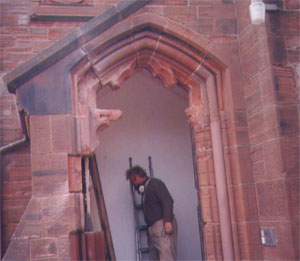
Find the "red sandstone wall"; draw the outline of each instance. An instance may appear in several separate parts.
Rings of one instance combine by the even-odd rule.
[[[1,75],[12,70],[43,50],[81,24],[77,22],[47,22],[29,21],[31,5],[31,0],[2,0],[1,10],[2,14],[1,27],[1,66],[0,71]],[[137,12],[150,12],[167,17],[185,25],[199,33],[211,38],[220,43],[227,42],[226,48],[233,48],[237,49],[237,27],[235,17],[235,10],[233,1],[229,0],[206,1],[200,0],[156,0]],[[220,257],[220,245],[215,246],[215,241],[207,240],[207,245],[210,250],[209,257],[213,259]],[[102,0],[98,0],[93,2],[103,11],[120,1]],[[218,232],[219,228],[217,224],[207,229]],[[213,218],[206,221],[212,223],[217,222]],[[209,199],[215,205],[212,195],[209,195]],[[206,216],[211,215],[210,210]],[[237,53],[234,58],[237,60]]]
[[[31,0],[1,0],[1,4],[0,8],[1,14],[0,44],[1,66],[0,70],[2,74],[12,70],[43,50],[65,35],[70,32],[80,24],[78,23],[60,22],[62,23],[54,22],[31,22],[29,17],[31,13]]]
[[[249,136],[254,186],[251,184],[247,185],[256,195],[258,221],[260,226],[274,228],[277,242],[275,247],[263,246],[263,259],[299,259],[299,253],[299,117],[297,105],[299,101],[299,75],[297,75],[297,67],[300,61],[299,52],[300,45],[299,38],[299,13],[295,12],[299,7],[299,1],[292,1],[276,2],[281,8],[285,8],[289,11],[281,11],[267,14],[266,26],[251,26],[245,18],[246,2],[238,2],[240,50],[243,76],[245,82],[244,89],[246,104],[247,121],[249,128]]]
[[[226,115],[227,127],[230,131],[238,129],[238,137],[227,137],[233,146],[226,151],[231,158],[227,163],[231,168],[230,187],[229,191],[233,216],[233,227],[235,238],[237,259],[265,259],[293,258],[290,245],[299,246],[298,223],[299,211],[297,211],[299,194],[298,186],[299,178],[297,174],[298,167],[297,162],[298,126],[299,119],[297,107],[299,88],[299,77],[296,72],[299,61],[298,21],[299,17],[293,13],[274,14],[268,18],[267,29],[263,25],[255,27],[250,25],[248,9],[250,0],[238,1],[236,7],[232,0],[155,0],[138,12],[147,11],[170,18],[188,27],[222,45],[230,63],[234,60],[240,60],[232,74],[232,81],[240,83],[241,69],[245,88],[240,88],[241,84],[236,84],[236,88],[224,94],[225,104],[232,104],[227,108],[234,116]],[[0,77],[23,63],[49,46],[82,24],[78,22],[53,22],[29,21],[31,0],[1,0],[0,49]],[[199,180],[204,190],[202,201],[204,221],[208,222],[207,237],[208,259],[220,258],[221,254],[220,243],[218,239],[219,233],[214,185],[214,181],[203,178]],[[4,145],[20,137],[20,128],[16,120],[16,107],[12,97],[7,98],[0,80],[1,108],[9,108],[13,113],[9,114],[7,109],[1,111],[0,144]],[[278,242],[278,248],[261,247],[259,235],[259,226],[275,226]],[[203,156],[206,160],[198,166],[206,173],[213,173],[212,159],[200,154],[199,158]],[[120,1],[96,0],[96,5],[103,11]],[[200,144],[210,144],[209,132],[204,132],[196,137]],[[290,9],[299,9],[298,0],[285,0],[283,7]],[[10,232],[5,235],[4,242],[8,242]],[[23,204],[16,216],[20,215]],[[288,233],[293,230],[292,238]]]
[[[38,21],[30,21],[29,15],[31,14],[31,0],[1,0],[0,13],[1,11],[0,38],[0,54],[1,60],[0,75],[14,69],[58,40],[83,23],[81,22],[54,22],[48,21],[44,22]],[[183,24],[204,35],[218,36],[222,36],[230,34],[236,34],[237,30],[235,16],[235,8],[231,0],[218,0],[214,1],[192,0],[155,0],[144,8],[139,12],[149,11],[175,20]],[[120,1],[116,0],[94,0],[95,7],[100,13],[111,7]]]
[[[32,190],[31,183],[31,166],[29,145],[28,143],[18,147],[17,150],[4,153],[1,157],[1,176],[2,180],[1,189],[1,209],[2,231],[2,254],[4,254],[9,244],[11,236],[15,231],[20,220],[31,197]]]

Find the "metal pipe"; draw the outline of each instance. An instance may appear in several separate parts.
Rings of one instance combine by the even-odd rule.
[[[5,145],[1,147],[0,148],[0,153],[1,153],[6,150],[18,145],[24,143],[26,141],[27,137],[27,135],[25,134],[23,134],[22,138],[18,140]]]
[[[224,260],[234,260],[233,238],[232,234],[230,212],[229,201],[227,191],[227,185],[226,176],[224,155],[223,146],[222,135],[217,95],[215,79],[212,75],[206,80],[208,99],[210,114],[210,123],[212,144],[213,152],[215,173],[216,185],[217,198],[219,213],[221,236],[223,255]]]

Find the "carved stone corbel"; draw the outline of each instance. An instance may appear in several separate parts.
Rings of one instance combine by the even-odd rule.
[[[111,120],[116,120],[120,119],[122,115],[122,111],[118,109],[111,110],[103,109],[94,109],[94,113],[93,111],[95,123],[96,133],[109,126]]]

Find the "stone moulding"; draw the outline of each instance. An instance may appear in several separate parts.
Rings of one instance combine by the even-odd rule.
[[[84,134],[78,144],[78,151],[92,152],[98,145],[97,132],[101,129],[98,122],[94,122],[95,117],[93,115],[97,114],[96,97],[97,90],[106,86],[116,89],[120,87],[121,83],[131,75],[137,67],[143,67],[149,69],[154,77],[161,79],[166,87],[170,88],[177,85],[181,86],[189,92],[189,107],[186,111],[188,122],[196,127],[203,117],[203,110],[202,87],[207,79],[212,77],[218,93],[218,109],[223,110],[222,86],[226,66],[204,49],[214,48],[208,40],[184,28],[184,34],[180,36],[176,33],[183,30],[183,26],[149,13],[145,13],[127,18],[83,45],[81,49],[86,55],[84,59],[75,66],[71,72],[71,81],[73,112],[77,117],[79,128]],[[88,134],[87,129],[91,130]]]

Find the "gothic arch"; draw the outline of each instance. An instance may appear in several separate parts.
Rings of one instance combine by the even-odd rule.
[[[105,86],[113,88],[119,88],[121,83],[126,79],[139,67],[144,67],[150,70],[154,77],[160,78],[168,89],[177,84],[186,89],[189,94],[188,107],[186,111],[190,123],[196,128],[210,128],[214,161],[215,178],[219,210],[219,221],[221,225],[221,234],[224,259],[234,259],[229,204],[227,193],[225,161],[220,116],[224,110],[223,91],[229,83],[228,71],[224,62],[213,55],[215,48],[212,42],[183,26],[175,22],[153,14],[145,13],[130,17],[112,27],[81,47],[86,56],[71,70],[72,112],[76,119],[78,132],[77,137],[78,151],[84,154],[94,151],[97,146],[97,132],[104,126],[108,126],[111,120],[116,120],[121,117],[122,112],[118,110],[101,110],[96,108],[96,91]]]
[[[152,72],[153,76],[161,79],[168,89],[178,84],[185,88],[189,93],[189,107],[187,111],[190,123],[197,124],[201,118],[203,107],[203,95],[201,87],[208,83],[216,86],[218,107],[221,112],[224,108],[222,93],[225,85],[226,67],[222,61],[214,57],[209,50],[213,48],[213,44],[203,37],[177,23],[155,15],[147,13],[134,16],[118,23],[83,46],[82,50],[86,53],[85,58],[71,70],[72,87],[73,114],[80,116],[87,115],[90,107],[92,111],[96,109],[95,94],[100,87],[109,86],[114,89],[119,87],[121,83],[131,75],[136,68],[141,67],[147,68]],[[94,116],[100,113],[97,109]]]

